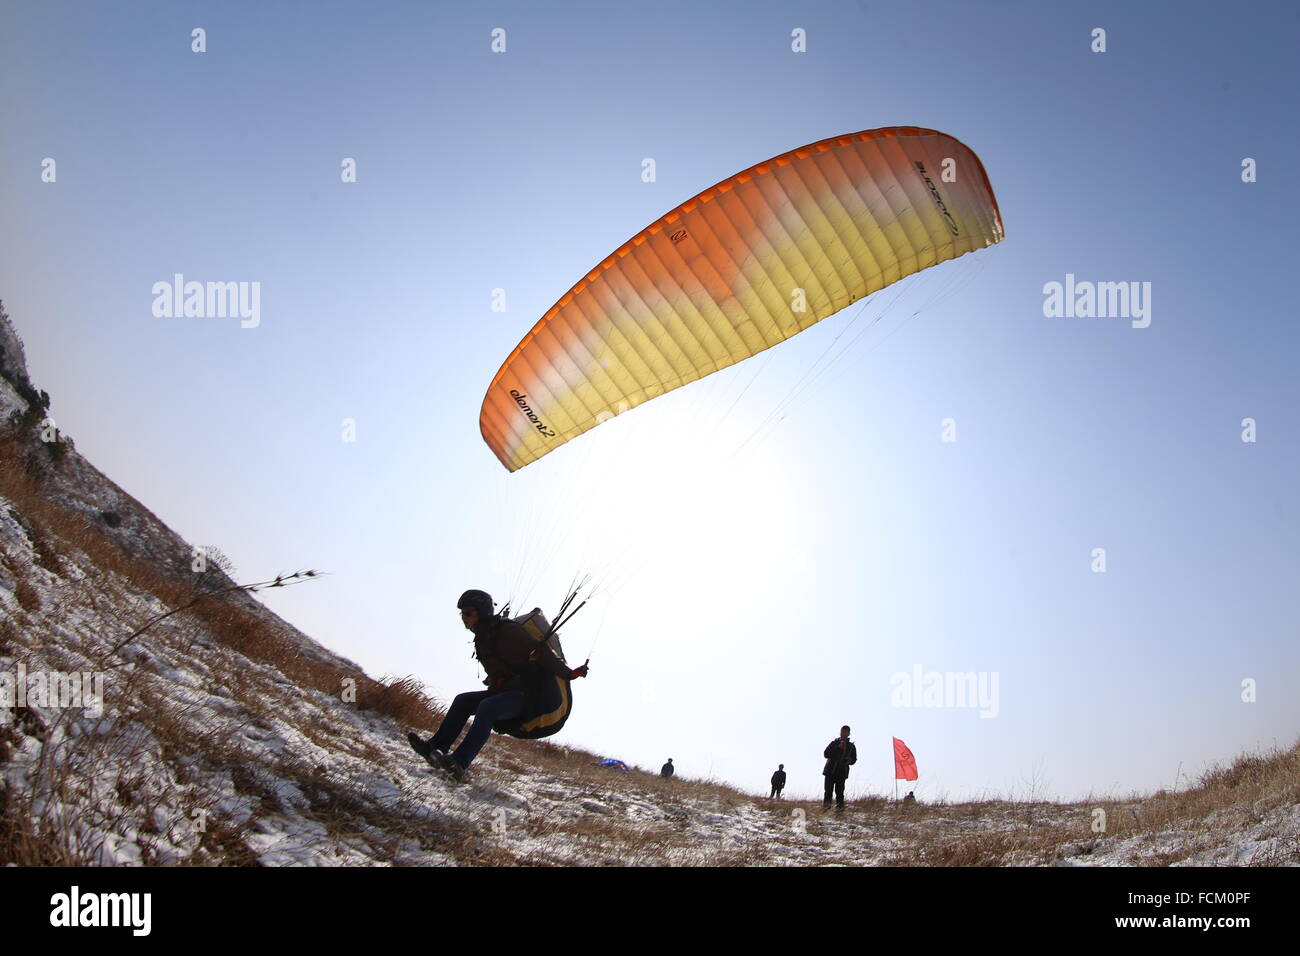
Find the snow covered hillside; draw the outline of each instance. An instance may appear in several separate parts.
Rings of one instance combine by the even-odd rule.
[[[775,803],[716,784],[598,768],[598,756],[558,744],[493,737],[463,785],[433,773],[405,743],[407,729],[435,730],[439,710],[412,681],[374,681],[352,663],[317,645],[242,590],[194,600],[235,584],[212,562],[195,571],[196,551],[81,457],[66,436],[41,440],[48,399],[29,382],[20,341],[0,310],[0,699],[0,864],[452,865],[537,863],[605,865],[1264,864],[1300,862],[1300,750],[1242,759],[1187,791],[1075,804],[988,802],[945,806],[899,805],[878,798],[853,802],[843,814],[823,814],[818,804]]]

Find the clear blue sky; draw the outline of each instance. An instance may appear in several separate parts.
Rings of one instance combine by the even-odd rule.
[[[920,796],[1040,793],[1064,798],[1155,789],[1247,749],[1293,742],[1300,719],[1296,576],[1300,334],[1293,285],[1299,8],[1292,4],[801,3],[654,4],[9,4],[0,12],[0,295],[26,342],[32,374],[80,451],[191,541],[221,546],[246,580],[309,566],[332,576],[267,600],[307,633],[378,675],[416,673],[443,699],[479,684],[453,602],[465,587],[552,607],[575,572],[595,571],[601,592],[565,632],[570,658],[593,657],[564,740],[650,768],[671,754],[683,774],[716,776],[756,791],[783,761],[795,794],[820,787],[821,749],[847,721],[862,754],[849,793],[891,790],[890,736],[906,739],[921,765]],[[545,310],[598,260],[675,204],[756,161],[833,134],[904,123],[950,132],[981,156],[1000,202],[1008,239],[833,318],[766,355],[633,411],[514,475],[507,475],[477,434],[481,396],[502,359]],[[261,324],[153,317],[151,286],[178,273],[195,280],[261,282]],[[1065,279],[1151,282],[1152,323],[1043,316],[1043,285]],[[923,670],[998,673],[999,711],[893,706],[891,674]],[[841,332],[842,347],[866,331],[773,427],[761,427]],[[359,182],[339,182],[345,157],[356,159]],[[190,52],[192,28],[206,29],[207,53]],[[1243,158],[1258,161],[1258,182],[1241,182]],[[1090,52],[1093,28],[1106,29],[1107,52]],[[793,29],[807,30],[807,53],[790,51]],[[488,48],[495,27],[506,29],[507,53]],[[957,421],[957,442],[939,440],[944,418]],[[1246,417],[1258,421],[1258,441],[1240,441]],[[1257,680],[1257,701],[1241,702],[1242,680]],[[45,158],[57,161],[57,183],[40,181]],[[342,420],[356,419],[357,441],[341,441]],[[1089,568],[1097,547],[1108,553],[1104,575]],[[640,180],[644,158],[656,160],[657,181]]]

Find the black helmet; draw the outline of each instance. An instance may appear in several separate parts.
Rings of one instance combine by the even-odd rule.
[[[484,591],[471,589],[463,593],[459,599],[457,605],[458,609],[473,608],[478,611],[480,621],[485,621],[494,615],[494,604],[490,595]]]

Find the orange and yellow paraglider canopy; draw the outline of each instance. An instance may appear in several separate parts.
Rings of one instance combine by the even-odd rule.
[[[479,422],[483,437],[506,468],[513,472],[620,412],[759,353],[903,277],[1002,240],[1003,226],[991,185],[977,155],[953,137],[927,128],[889,127],[825,139],[752,166],[689,199],[634,236],[596,266],[555,303],[509,355],[487,389]]]

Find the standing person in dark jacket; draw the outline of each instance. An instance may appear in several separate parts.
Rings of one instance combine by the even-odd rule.
[[[437,733],[426,741],[414,733],[407,733],[410,744],[427,762],[460,778],[486,742],[495,722],[519,717],[528,711],[529,673],[539,667],[548,673],[568,679],[587,676],[587,665],[572,670],[553,653],[547,645],[534,640],[520,624],[495,614],[493,601],[487,592],[469,589],[458,601],[463,626],[474,633],[475,654],[486,672],[487,691],[461,693],[455,698]],[[472,716],[473,722],[465,738],[453,753],[446,753]]]
[[[786,783],[786,774],[783,768],[784,764],[779,764],[778,770],[774,772],[771,778],[771,791],[769,799],[775,798],[779,799]]]
[[[849,739],[850,727],[846,725],[841,728],[839,737],[833,739],[823,752],[827,762],[824,767],[825,785],[823,808],[831,807],[832,790],[834,790],[838,810],[844,810],[844,790],[850,766],[857,762],[856,746]]]
[[[667,762],[661,767],[660,775],[664,778],[671,778],[674,774],[675,770],[673,763],[672,758],[668,758]]]

